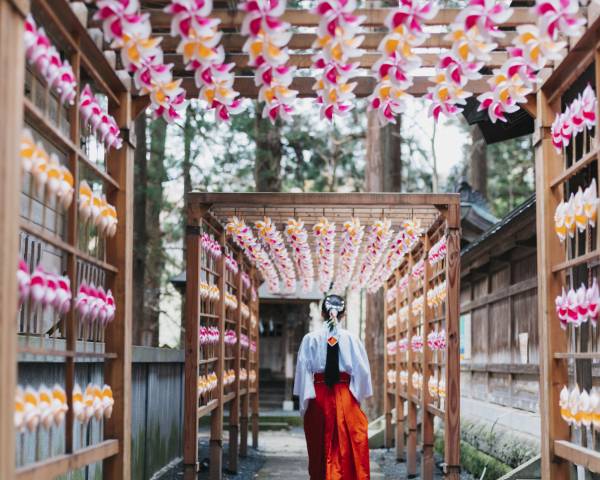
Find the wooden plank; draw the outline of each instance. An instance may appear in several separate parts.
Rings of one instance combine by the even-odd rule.
[[[298,98],[315,98],[316,94],[313,88],[316,81],[316,77],[302,76],[295,76],[289,88],[298,91]],[[234,82],[234,89],[244,98],[257,98],[259,89],[256,85],[253,76],[236,76]],[[369,76],[359,76],[351,78],[351,82],[357,84],[353,92],[357,98],[366,98],[372,94],[376,85],[376,81],[375,77]],[[406,93],[419,97],[424,95],[428,92],[428,88],[433,86],[428,76],[414,76],[412,85],[406,89]],[[483,75],[481,79],[475,80],[470,80],[464,88],[475,95],[489,91],[489,86],[488,81],[492,78],[488,75]],[[186,91],[188,98],[199,96],[199,91],[192,76],[184,76],[182,84]]]
[[[534,278],[527,279],[512,285],[507,288],[499,289],[495,292],[476,299],[461,306],[461,312],[465,313],[482,307],[490,303],[494,303],[537,288],[537,278],[533,277]]]
[[[445,478],[451,480],[458,480],[460,476],[460,356],[459,333],[460,301],[460,205],[453,205],[448,207],[447,218],[447,242],[446,275],[447,294],[446,303],[446,329],[447,341],[445,378],[446,384],[445,412],[444,427],[444,440]]]
[[[424,480],[432,480],[435,468],[434,451],[434,415],[426,408],[433,400],[429,392],[428,383],[431,376],[431,371],[432,351],[427,345],[427,338],[432,329],[429,320],[436,314],[427,304],[427,294],[429,290],[432,279],[432,268],[427,258],[431,243],[429,233],[427,233],[422,241],[423,243],[423,257],[425,265],[425,270],[423,274],[423,286],[422,293],[424,305],[424,319],[422,333],[425,344],[422,357],[423,388],[421,398],[422,423],[421,428],[422,447],[421,466],[421,478]]]
[[[417,472],[417,406],[418,400],[416,397],[416,390],[413,386],[412,381],[412,374],[416,371],[414,367],[416,356],[409,344],[408,361],[408,373],[407,396],[408,401],[407,412],[407,423],[408,429],[406,458],[407,466],[407,473],[409,477],[416,476]],[[412,282],[409,282],[408,295],[408,306],[409,306],[407,338],[410,344],[411,337],[415,334],[415,328],[417,321],[414,317],[411,306],[414,299],[414,292],[411,286]],[[408,257],[408,272],[411,272],[415,262],[412,251]]]
[[[564,257],[563,249],[556,235],[537,235],[538,293],[538,323],[540,343],[540,407],[541,431],[542,477],[549,480],[568,478],[570,474],[569,463],[557,461],[554,455],[554,440],[568,440],[570,435],[567,423],[562,420],[558,407],[560,391],[564,385],[568,385],[568,373],[566,362],[554,362],[553,352],[567,351],[567,337],[556,320],[554,300],[560,292],[560,283],[552,272],[552,266]],[[563,162],[552,145],[549,133],[549,127],[554,120],[555,112],[560,111],[560,101],[555,101],[553,105],[549,104],[547,95],[541,89],[538,93],[538,110],[539,140],[536,146],[536,215],[538,232],[553,232],[555,210],[562,197],[562,189],[549,189],[550,180],[559,176]]]
[[[52,479],[94,463],[116,456],[119,452],[119,442],[116,440],[106,440],[101,443],[83,448],[72,454],[59,455],[18,469],[15,478],[18,480],[45,480]]]
[[[103,467],[104,477],[118,480],[125,480],[131,478],[131,397],[132,325],[132,276],[133,254],[133,156],[134,148],[131,135],[132,130],[131,96],[126,92],[119,95],[119,108],[112,111],[124,137],[124,143],[120,150],[111,149],[107,162],[108,173],[115,178],[122,188],[108,193],[107,199],[117,210],[119,217],[119,224],[115,236],[107,240],[107,260],[118,268],[119,274],[109,277],[108,284],[114,294],[117,308],[115,320],[106,327],[106,350],[117,354],[117,359],[108,359],[105,363],[105,380],[113,389],[115,400],[112,418],[105,422],[105,436],[119,440],[120,449],[118,455],[105,460]]]
[[[14,398],[17,371],[16,366],[17,307],[16,303],[17,289],[15,279],[18,257],[18,219],[21,178],[19,156],[19,147],[23,121],[23,90],[25,66],[24,61],[25,56],[23,44],[23,12],[7,0],[0,0],[0,71],[3,72],[0,84],[0,174],[0,200],[2,204],[0,211],[0,298],[0,382],[3,392],[0,397],[0,479],[14,479],[15,455]]]
[[[184,429],[183,444],[184,466],[186,478],[194,478],[198,469],[198,421],[200,414],[198,407],[199,345],[199,339],[198,335],[200,324],[200,294],[199,289],[201,256],[199,222],[190,218],[186,234],[186,274],[185,329],[184,404]],[[203,414],[210,412],[207,408]]]
[[[405,460],[404,448],[405,450],[404,427],[405,422],[404,413],[404,401],[401,395],[400,377],[401,361],[401,352],[397,347],[396,352],[396,366],[397,370],[395,403],[396,413],[396,428],[395,432],[396,454],[396,460],[401,461]],[[397,314],[401,307],[401,296],[398,292],[395,296],[395,308]],[[395,329],[396,331],[396,340],[400,340],[401,336],[400,331],[401,331],[399,318],[397,316]],[[397,288],[401,277],[399,268],[395,272],[395,287]]]
[[[569,179],[578,173],[583,169],[589,166],[593,161],[598,159],[598,155],[600,151],[598,148],[594,148],[589,152],[587,153],[580,159],[568,168],[555,177],[550,183],[550,188],[553,188],[561,184]]]
[[[392,428],[392,405],[389,394],[391,390],[390,384],[388,379],[387,372],[390,367],[389,362],[389,355],[387,345],[388,342],[395,341],[395,332],[389,330],[387,322],[387,315],[384,314],[384,339],[385,337],[383,354],[384,360],[384,387],[385,393],[383,398],[384,402],[383,410],[385,419],[384,432],[384,447],[388,449],[392,446],[393,433]],[[387,304],[387,291],[388,293],[387,281],[384,285],[383,297],[384,301],[384,312],[388,311]]]
[[[600,473],[600,452],[581,446],[565,440],[556,440],[554,443],[554,451],[556,455],[576,465],[580,465],[592,472],[596,473]]]
[[[593,260],[600,258],[600,250],[595,250],[582,255],[578,256],[574,258],[552,265],[551,270],[552,273],[558,273],[587,263]],[[564,258],[564,248],[561,256],[557,255],[557,259]]]
[[[252,302],[252,307],[255,313],[257,320],[257,324],[254,329],[254,337],[256,344],[256,352],[254,353],[256,374],[255,392],[252,399],[252,444],[253,448],[258,449],[259,445],[259,385],[260,347],[260,339],[258,327],[259,311],[259,298]],[[256,268],[252,266],[252,272],[251,276],[253,285],[258,291],[258,274]]]
[[[295,27],[315,27],[319,24],[320,16],[308,10],[292,9],[287,9],[281,17],[283,21],[288,22]],[[210,16],[220,20],[220,28],[224,30],[240,30],[245,13],[240,11],[234,11],[223,9],[214,9]],[[355,14],[367,17],[362,25],[366,27],[382,27],[386,18],[393,9],[389,8],[371,8],[367,9],[356,9]],[[501,25],[505,27],[512,27],[523,24],[536,22],[535,14],[525,7],[516,7],[512,16],[506,23]],[[442,25],[446,26],[454,22],[455,18],[461,10],[457,8],[442,8],[433,19],[424,21],[424,25]],[[153,28],[157,31],[164,31],[170,28],[171,15],[157,9],[146,8],[145,11],[149,12]]]

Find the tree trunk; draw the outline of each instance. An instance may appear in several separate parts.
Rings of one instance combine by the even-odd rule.
[[[383,191],[396,192],[400,192],[402,187],[402,173],[401,150],[401,117],[398,117],[396,124],[390,124],[380,130],[382,159],[384,167],[383,184]]]
[[[281,173],[281,159],[282,155],[281,134],[278,122],[273,126],[269,120],[261,118],[257,108],[255,123],[255,138],[256,144],[255,169],[254,173],[255,181],[255,188],[257,192],[276,192],[281,191],[282,184]]]
[[[148,249],[146,261],[146,295],[144,321],[142,336],[142,344],[149,346],[158,346],[159,323],[161,291],[161,281],[165,263],[162,240],[162,232],[160,224],[160,215],[163,209],[163,183],[168,179],[164,163],[167,124],[162,118],[152,121],[150,128],[151,135],[148,168],[148,174],[146,220],[146,226],[148,238]]]
[[[470,174],[470,182],[473,189],[479,191],[487,199],[487,153],[486,142],[480,129],[477,125],[471,126],[471,145],[469,154]]]
[[[185,265],[187,256],[186,245],[186,230],[188,221],[186,204],[188,193],[192,191],[192,181],[191,177],[192,159],[192,141],[196,133],[192,123],[192,116],[195,113],[191,104],[187,107],[183,132],[184,138],[184,153],[182,165],[182,169],[184,189],[184,202],[182,210],[182,234],[183,238],[182,245],[182,253],[183,265]],[[184,345],[185,333],[184,324],[186,308],[185,305],[185,295],[181,295],[182,304],[181,305],[181,330],[180,345]]]
[[[133,311],[136,319],[133,323],[133,343],[139,345],[142,341],[142,330],[145,311],[145,282],[147,246],[146,220],[147,174],[146,114],[142,113],[137,117],[135,124],[136,148],[134,154],[134,204],[134,242],[135,248],[133,254]]]

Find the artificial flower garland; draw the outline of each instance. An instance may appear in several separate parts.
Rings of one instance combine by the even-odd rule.
[[[325,218],[321,218],[313,227],[313,234],[315,238],[315,245],[317,261],[317,274],[319,289],[322,293],[329,291],[334,275],[334,269],[335,255],[334,257],[335,246],[336,228],[334,223],[330,222]]]
[[[111,387],[106,384],[102,386],[90,383],[83,391],[77,383],[74,387],[72,395],[73,403],[73,414],[75,419],[86,426],[92,419],[100,420],[104,418],[109,419],[112,415],[114,403],[113,393]]]
[[[588,394],[586,389],[580,390],[577,384],[573,389],[569,391],[568,387],[564,386],[560,393],[559,400],[560,413],[563,420],[575,428],[589,428],[600,429],[600,394],[597,388],[593,387]]]
[[[313,263],[308,242],[308,235],[303,222],[295,219],[289,219],[285,230],[285,234],[288,242],[292,248],[292,254],[298,270],[303,290],[308,292],[312,289],[314,281],[314,270]]]
[[[447,254],[447,241],[446,236],[442,236],[430,249],[428,255],[428,260],[430,265],[433,266],[443,261]]]
[[[207,395],[217,389],[218,383],[218,377],[215,372],[211,372],[206,375],[200,375],[198,378],[198,397]]]
[[[369,98],[368,108],[377,112],[378,119],[381,125],[396,122],[395,117],[406,110],[407,100],[413,97],[405,92],[413,83],[413,72],[421,66],[421,57],[413,51],[420,46],[430,35],[423,30],[423,23],[434,18],[438,11],[438,5],[432,1],[410,0],[401,0],[399,7],[391,12],[386,18],[384,23],[388,32],[377,48],[383,56],[373,65],[372,70],[375,74],[378,82],[373,93]]]
[[[292,82],[295,67],[286,66],[289,56],[286,46],[290,39],[291,35],[289,23],[281,21],[280,17],[285,13],[286,0],[248,0],[239,7],[246,12],[241,29],[242,36],[247,34],[248,38],[243,47],[243,51],[248,53],[250,59],[249,64],[255,71],[255,83],[259,88],[258,97],[259,101],[266,102],[262,114],[263,118],[268,118],[274,123],[278,117],[288,121],[293,110],[292,102],[296,99],[298,92],[289,88]]]
[[[61,104],[72,105],[76,97],[77,85],[77,79],[70,64],[66,59],[62,60],[59,53],[46,34],[43,28],[38,29],[32,16],[28,15],[25,20],[24,29],[24,40],[26,57],[28,62],[36,68],[38,72],[45,80],[48,86],[59,94],[59,99]]]
[[[435,351],[442,351],[446,349],[446,333],[444,329],[439,331],[433,331],[428,334],[427,339],[427,344],[430,350]]]
[[[588,226],[595,227],[599,200],[597,193],[596,179],[593,179],[590,185],[583,191],[580,186],[576,194],[572,193],[567,202],[562,201],[557,207],[554,215],[555,231],[562,243],[567,237],[573,238],[577,230],[581,232],[585,231]]]
[[[99,104],[89,84],[86,84],[81,93],[79,101],[79,109],[82,119],[85,124],[89,124],[92,129],[99,138],[106,146],[118,149],[122,148],[122,139],[120,136],[120,129],[114,117],[108,113],[108,111]]]
[[[98,9],[94,16],[95,20],[101,21],[105,40],[114,48],[120,49],[121,59],[123,64],[129,73],[133,75],[135,85],[141,95],[149,95],[152,113],[156,118],[161,117],[169,124],[181,118],[181,112],[186,106],[185,91],[181,86],[182,80],[174,80],[171,70],[173,66],[164,64],[162,50],[160,46],[161,38],[151,38],[152,28],[150,21],[149,14],[141,14],[139,0],[97,0]]]
[[[15,393],[15,401],[14,422],[15,428],[19,433],[23,433],[27,431],[31,433],[37,430],[39,425],[46,430],[50,430],[53,426],[60,427],[64,422],[68,406],[66,393],[62,387],[56,384],[51,389],[42,384],[36,389],[30,386],[24,387],[18,386]]]
[[[423,341],[423,337],[420,335],[413,335],[410,340],[410,344],[411,348],[412,351],[418,353],[423,352],[424,343]]]
[[[79,191],[79,202],[78,207],[80,218],[86,225],[89,220],[96,227],[99,235],[106,237],[113,237],[116,233],[118,222],[117,212],[115,207],[107,202],[105,195],[96,195],[88,183],[84,180],[80,182]]]
[[[387,219],[375,221],[370,227],[361,264],[358,273],[358,278],[357,283],[359,287],[363,288],[367,286],[370,279],[384,252],[388,245],[393,234],[391,227],[391,221]]]
[[[33,272],[30,272],[24,260],[20,259],[17,271],[18,299],[19,307],[29,300],[34,309],[40,308],[44,311],[52,311],[54,315],[63,315],[70,311],[72,302],[71,284],[68,276],[61,276],[57,274],[45,271],[42,267],[38,265]]]
[[[333,289],[334,292],[342,294],[351,282],[352,277],[359,255],[360,249],[364,235],[364,226],[361,226],[359,218],[354,218],[344,223],[341,239],[341,244],[338,259],[338,269]]]
[[[366,17],[354,15],[356,7],[356,0],[320,0],[313,11],[320,19],[316,40],[311,48],[319,51],[313,58],[313,68],[320,70],[320,76],[313,87],[317,94],[317,102],[321,108],[321,117],[331,121],[337,115],[342,116],[348,113],[353,107],[352,101],[355,97],[353,91],[357,83],[348,83],[358,66],[358,62],[351,64],[351,59],[358,57],[363,53],[359,48],[365,36],[355,36],[355,34]]]
[[[518,110],[518,105],[527,102],[526,96],[535,91],[535,83],[539,80],[536,73],[547,65],[549,61],[561,60],[561,52],[567,43],[559,40],[560,36],[573,37],[579,36],[585,20],[578,16],[579,9],[578,0],[536,0],[536,4],[532,9],[538,20],[536,25],[521,25],[517,27],[517,35],[513,41],[513,47],[508,49],[509,57],[500,69],[494,69],[492,78],[489,80],[490,90],[478,96],[479,110],[487,110],[490,120],[494,123],[498,120],[507,122],[505,114],[514,112]]]
[[[165,7],[165,12],[172,14],[171,29],[171,35],[175,37],[179,36],[181,40],[177,52],[182,54],[187,70],[193,71],[196,85],[200,89],[199,98],[207,103],[209,108],[215,110],[215,116],[218,121],[229,121],[231,114],[240,113],[244,108],[238,92],[233,89],[234,80],[233,63],[225,64],[225,53],[223,47],[220,43],[222,33],[218,31],[219,20],[210,17],[213,7],[212,0],[171,0],[170,4]]]
[[[596,94],[589,83],[582,93],[568,105],[563,113],[558,113],[551,127],[551,132],[552,142],[557,152],[561,154],[569,144],[572,137],[575,138],[579,133],[586,132],[595,128],[596,124],[596,119],[597,101]]]
[[[427,291],[427,304],[429,308],[436,308],[443,304],[446,298],[446,282],[442,281]]]
[[[596,278],[588,289],[583,283],[576,291],[572,287],[567,293],[563,287],[561,295],[557,296],[555,300],[556,312],[562,328],[566,329],[569,324],[578,327],[589,320],[594,327],[596,327],[600,313],[600,294]]]
[[[283,282],[285,293],[293,293],[296,289],[296,274],[295,270],[280,232],[270,218],[266,217],[263,221],[256,221],[255,225],[259,238],[265,243]]]
[[[207,233],[203,233],[200,238],[200,245],[202,249],[206,253],[215,260],[217,260],[221,257],[222,253],[222,248],[218,240],[215,239],[211,234]]]

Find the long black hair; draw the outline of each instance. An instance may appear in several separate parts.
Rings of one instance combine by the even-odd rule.
[[[332,329],[336,321],[342,318],[346,311],[345,304],[345,300],[340,295],[327,295],[323,300],[321,312],[324,319],[330,323],[329,328]],[[339,368],[339,345],[337,341],[332,345],[328,340],[326,363],[324,375],[326,385],[332,387],[339,382],[340,375]]]

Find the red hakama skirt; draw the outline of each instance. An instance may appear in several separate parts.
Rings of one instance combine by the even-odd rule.
[[[360,408],[360,405],[349,390],[350,375],[341,371],[339,383],[330,388],[324,382],[324,374],[314,374],[314,383],[316,398],[310,400],[304,419],[304,427],[308,451],[310,480],[368,480],[370,476],[368,437],[368,420]]]

